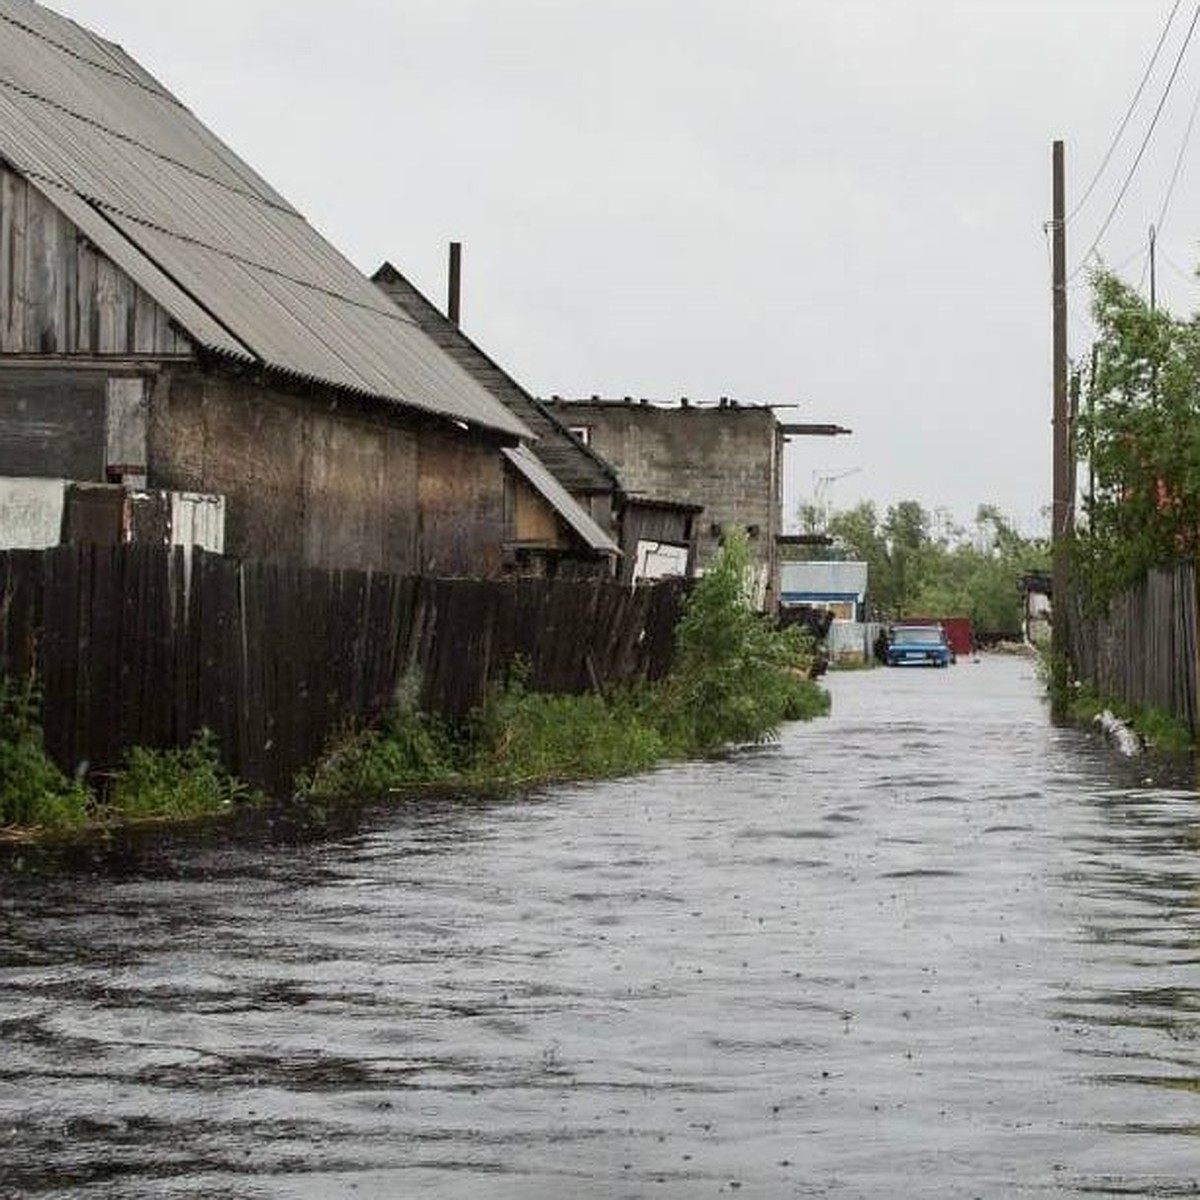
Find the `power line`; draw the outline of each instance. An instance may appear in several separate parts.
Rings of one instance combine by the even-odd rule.
[[[1084,206],[1094,190],[1107,167],[1130,121],[1159,57],[1182,0],[1175,0],[1144,73],[1127,110],[1099,166],[1080,199],[1066,218],[1068,225]]]
[[[1173,193],[1180,174],[1185,155],[1200,107],[1200,88],[1198,88],[1196,94],[1180,148],[1162,206],[1159,213],[1157,224],[1157,228],[1161,232]]]
[[[1133,162],[1110,210],[1091,245],[1069,278],[1073,278],[1080,273],[1095,251],[1114,218],[1140,164],[1169,96],[1183,59],[1200,19],[1200,3],[1198,3],[1158,104]]]

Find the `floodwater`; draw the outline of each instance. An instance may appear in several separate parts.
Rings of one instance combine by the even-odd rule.
[[[779,745],[613,783],[558,788],[503,802],[431,800],[191,833],[148,835],[0,866],[0,1195],[73,1197],[540,1198],[1200,1196],[1200,804],[1187,774],[1120,757],[1091,733],[1051,728],[1030,663],[993,657],[943,671],[875,671],[831,676],[832,717],[787,728]]]

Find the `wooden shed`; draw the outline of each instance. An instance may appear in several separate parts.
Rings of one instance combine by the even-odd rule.
[[[225,549],[240,556],[408,572],[489,575],[501,572],[510,532],[506,451],[534,437],[532,431],[304,221],[299,213],[118,46],[29,0],[0,0],[0,476],[61,478],[222,496],[226,504]]]

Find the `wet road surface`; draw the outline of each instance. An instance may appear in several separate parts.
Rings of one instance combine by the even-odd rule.
[[[1142,761],[1126,762],[1087,733],[1051,729],[1031,664],[998,657],[941,671],[874,671],[831,676],[832,717],[786,729],[780,745],[614,783],[567,787],[504,802],[442,800],[335,814],[331,825],[264,819],[252,828],[127,838],[96,849],[0,866],[0,1197],[343,1197],[529,1198],[1200,1196],[1200,805],[1187,779]]]

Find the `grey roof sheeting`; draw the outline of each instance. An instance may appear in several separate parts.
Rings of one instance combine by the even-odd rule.
[[[404,313],[324,239],[277,193],[120,48],[30,0],[0,0],[0,156],[34,185],[160,304],[198,346],[219,354],[247,360],[297,376],[520,437],[533,437],[528,427],[446,354]]]
[[[573,498],[529,448],[523,445],[514,448],[504,448],[502,453],[520,473],[555,509],[562,518],[587,545],[589,549],[599,554],[620,555],[621,551],[616,543]]]
[[[522,387],[390,263],[384,262],[371,279],[440,346],[528,426],[538,437],[537,456],[573,494],[614,494],[621,490],[617,474],[610,464],[572,435],[565,424]]]

